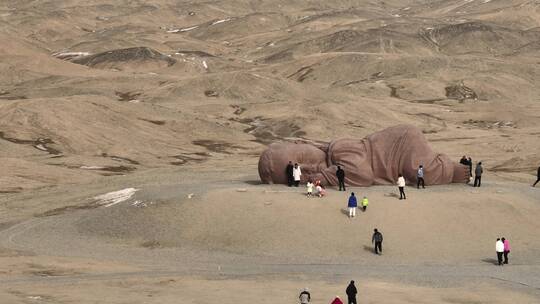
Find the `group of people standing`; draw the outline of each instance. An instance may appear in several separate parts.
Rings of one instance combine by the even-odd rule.
[[[299,187],[299,186],[301,179],[301,175],[302,175],[300,167],[298,163],[292,164],[292,160],[291,162],[290,160],[286,168],[286,173],[288,186],[291,187],[294,185],[295,187]]]
[[[481,185],[481,179],[483,172],[482,162],[478,162],[475,168],[474,174],[475,172],[473,187],[480,187]],[[463,156],[460,161],[460,164],[465,165],[469,167],[469,175],[472,179],[473,175],[472,174],[472,169],[473,163],[471,157],[469,157]]]
[[[356,297],[357,293],[358,293],[357,289],[355,285],[355,281],[351,280],[345,291],[347,295],[348,300],[348,304],[357,304]],[[308,288],[304,288],[302,292],[301,292],[299,296],[300,304],[309,304],[311,301],[311,293],[310,293]],[[340,297],[336,296],[330,303],[331,304],[344,304]]]
[[[509,241],[503,237],[501,238],[497,238],[496,245],[496,249],[498,265],[503,266],[504,264],[508,264],[508,256],[510,252],[510,248]]]

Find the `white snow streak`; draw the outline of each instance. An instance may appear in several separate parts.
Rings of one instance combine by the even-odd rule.
[[[95,200],[97,205],[106,207],[110,207],[117,204],[125,201],[131,198],[139,189],[131,188],[127,188],[122,190],[111,192],[101,195],[94,197]]]
[[[180,32],[184,32],[193,30],[197,28],[198,28],[198,26],[194,26],[192,27],[184,28],[179,30]]]
[[[212,23],[211,25],[214,25],[230,21],[231,20],[233,19],[231,18],[227,18],[225,19],[219,20]]]
[[[106,168],[102,166],[81,166],[80,169],[93,170],[100,170]]]
[[[82,57],[88,56],[92,53],[86,52],[57,52],[52,54],[52,56],[56,58],[66,60],[70,60]]]
[[[170,29],[165,32],[169,33],[172,33],[185,32],[198,28],[198,26],[195,26],[186,28],[178,29]]]

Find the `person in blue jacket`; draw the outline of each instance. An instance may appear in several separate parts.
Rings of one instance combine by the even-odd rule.
[[[357,200],[355,196],[354,192],[352,192],[349,198],[348,203],[349,218],[354,217],[355,217],[356,213],[357,204]]]

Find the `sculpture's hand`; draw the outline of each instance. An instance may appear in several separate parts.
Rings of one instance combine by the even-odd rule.
[[[455,163],[454,170],[453,178],[452,182],[455,183],[468,183],[470,180],[469,167],[461,164]]]

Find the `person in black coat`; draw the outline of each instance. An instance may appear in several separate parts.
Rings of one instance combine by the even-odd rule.
[[[354,280],[351,280],[350,283],[346,289],[346,293],[348,297],[348,304],[356,304],[356,298],[357,290],[354,284]]]
[[[337,168],[336,175],[337,179],[338,178],[339,190],[340,192],[343,188],[343,191],[346,191],[345,186],[345,173],[341,166],[338,166]]]
[[[474,183],[473,187],[480,187],[481,185],[481,178],[483,173],[482,162],[479,162],[476,167],[475,172],[475,176]]]
[[[294,167],[291,160],[290,160],[286,167],[286,173],[288,186],[290,187],[294,184],[294,180],[293,171]]]
[[[531,186],[535,187],[536,185],[540,180],[540,165],[538,168],[537,174],[537,178],[536,182]]]
[[[468,158],[465,156],[463,156],[460,161],[460,164],[464,165],[469,167],[469,174],[472,178],[472,159],[470,157]]]
[[[374,244],[374,250],[375,254],[382,254],[382,248],[383,236],[381,232],[380,233],[376,227],[374,230],[374,232],[372,238],[372,244]]]

